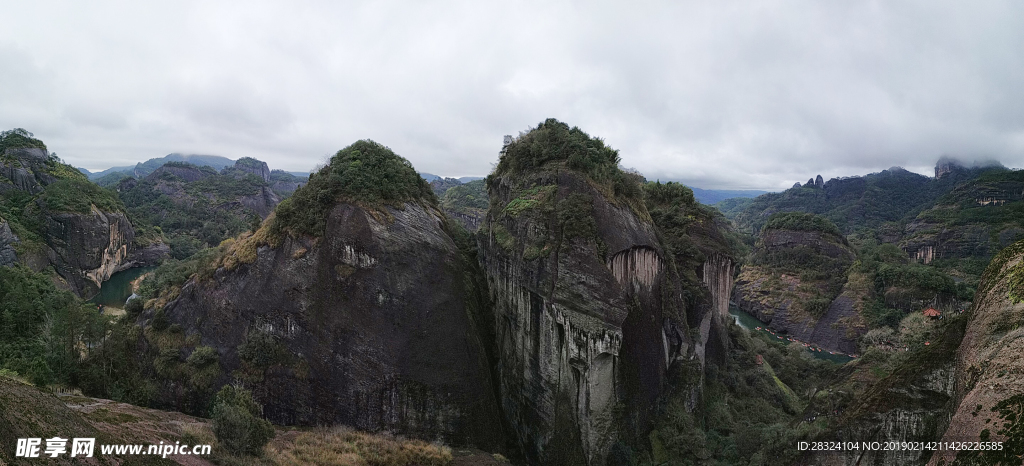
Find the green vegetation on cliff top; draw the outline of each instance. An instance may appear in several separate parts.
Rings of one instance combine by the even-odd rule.
[[[41,140],[34,138],[33,133],[29,132],[22,128],[17,128],[0,132],[0,155],[10,148],[37,148],[47,150],[46,146]]]
[[[551,164],[558,164],[583,174],[598,187],[612,200],[618,199],[640,201],[643,195],[640,184],[643,180],[642,176],[622,171],[618,165],[620,161],[618,151],[606,146],[602,139],[592,137],[577,127],[573,127],[554,119],[547,119],[536,127],[507,146],[493,174],[488,177],[488,186],[494,176],[513,175],[545,168]]]
[[[763,227],[764,230],[786,230],[820,232],[829,234],[845,242],[845,238],[837,226],[831,221],[821,216],[809,213],[801,212],[783,212],[771,215]]]
[[[468,183],[457,185],[446,190],[440,200],[441,206],[446,209],[456,212],[481,214],[488,208],[489,202],[484,180],[476,180]]]
[[[310,176],[308,184],[296,190],[292,197],[282,202],[277,208],[272,229],[275,235],[285,232],[295,235],[322,236],[326,228],[326,217],[331,208],[340,201],[354,202],[372,208],[387,206],[399,208],[410,201],[437,206],[437,199],[427,182],[420,177],[409,161],[399,156],[385,146],[370,140],[361,140],[335,153],[329,164]]]

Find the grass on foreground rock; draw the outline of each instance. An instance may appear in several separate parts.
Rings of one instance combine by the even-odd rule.
[[[354,466],[402,466],[407,465],[442,466],[451,464],[453,460],[452,450],[448,447],[419,440],[410,440],[383,434],[371,434],[357,431],[344,427],[324,428],[300,433],[290,441],[286,440],[287,436],[279,435],[275,441],[266,447],[265,454],[274,464],[283,465]]]

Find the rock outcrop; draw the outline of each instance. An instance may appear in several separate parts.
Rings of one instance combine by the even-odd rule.
[[[250,157],[243,157],[236,161],[234,166],[225,168],[221,173],[232,175],[242,175],[249,174],[253,175],[267,183],[271,183],[271,171],[267,163]]]
[[[254,194],[240,197],[238,203],[242,206],[251,210],[264,219],[268,217],[276,205],[280,203],[280,198],[268,187],[264,186],[259,188],[258,192]]]
[[[855,306],[863,295],[862,291],[848,284],[846,279],[847,269],[856,257],[853,251],[840,235],[819,231],[801,231],[766,227],[759,238],[752,263],[744,266],[737,280],[732,298],[739,308],[764,322],[772,329],[801,341],[844,353],[858,353],[857,342],[867,328]]]
[[[678,213],[682,204],[697,209],[691,190],[678,185],[658,185],[658,217],[665,225],[657,225],[646,207],[639,177],[617,170],[614,153],[579,130],[550,119],[505,147],[496,171],[486,180],[490,207],[478,233],[479,255],[492,297],[500,399],[512,435],[529,464],[605,465],[614,444],[646,445],[658,401],[666,387],[667,373],[684,365],[694,369],[679,390],[698,400],[705,354],[726,321],[714,310],[727,309],[732,260],[708,254],[707,262],[677,264],[675,254],[689,261],[700,253],[687,229],[718,228],[714,220]],[[604,164],[618,179],[616,187],[573,165],[579,147],[589,147],[590,164]],[[546,151],[553,147],[573,147],[554,156]],[[661,239],[679,237],[668,249]],[[709,296],[726,297],[712,305]]]
[[[819,440],[835,442],[877,442],[881,445],[891,442],[934,442],[939,439],[954,402],[954,365],[951,359],[958,345],[963,326],[954,322],[940,340],[905,362],[892,374],[872,386],[841,415],[829,434]],[[870,464],[899,465],[923,464],[933,458],[933,449],[891,448],[867,449],[859,448],[840,451],[808,453],[799,464],[826,466]]]
[[[213,349],[220,369],[207,394],[227,383],[242,383],[252,390],[270,421],[290,425],[346,425],[365,430],[390,432],[459,444],[471,444],[493,451],[503,445],[503,427],[491,374],[492,360],[484,340],[490,320],[478,264],[465,249],[472,243],[442,214],[429,188],[406,161],[373,141],[361,141],[343,150],[255,233],[223,243],[220,256],[181,286],[149,302],[141,320],[157,330],[176,325],[189,343],[176,348],[181,361],[201,346]],[[185,388],[167,380],[161,392],[163,402],[175,407],[186,403],[179,396]],[[336,179],[370,180],[363,184],[339,183]],[[382,186],[382,176],[389,176],[397,184]],[[390,173],[363,167],[388,166]],[[317,220],[313,226],[301,226],[310,218]],[[405,191],[395,191],[403,181]]]
[[[216,172],[208,168],[204,170],[199,167],[190,164],[179,162],[172,162],[158,168],[144,178],[148,180],[171,179],[179,179],[185,182],[194,182],[216,175]]]
[[[134,251],[134,229],[124,213],[102,212],[94,208],[88,215],[73,213],[54,213],[46,217],[45,235],[49,261],[60,276],[64,278],[72,289],[81,296],[90,297],[98,293],[101,285],[115,272],[129,268],[132,264],[127,260],[130,253]]]

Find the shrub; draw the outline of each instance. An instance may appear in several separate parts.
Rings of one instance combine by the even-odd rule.
[[[295,235],[322,236],[326,228],[326,216],[330,209],[341,200],[361,203],[370,207],[382,207],[386,205],[400,207],[408,202],[420,202],[436,205],[437,199],[427,182],[423,180],[407,160],[397,155],[387,147],[370,140],[361,140],[337,152],[331,159],[330,163],[315,174],[311,175],[307,184],[296,190],[294,195],[277,206],[271,232],[276,236],[286,232]]]
[[[125,311],[129,314],[135,316],[139,315],[144,309],[144,303],[142,298],[136,297],[127,301],[125,307]]]
[[[494,175],[516,174],[543,167],[549,163],[562,163],[566,167],[583,174],[600,187],[608,197],[632,201],[640,201],[643,196],[641,184],[644,180],[639,174],[625,172],[619,168],[620,158],[617,151],[605,145],[603,140],[590,136],[577,127],[571,127],[555,119],[548,119],[508,146],[500,159]]]
[[[251,393],[243,388],[226,385],[217,393],[212,413],[215,434],[220,443],[230,452],[237,455],[259,455],[262,449],[274,436],[274,429],[270,422],[260,418],[260,408],[253,398]]]

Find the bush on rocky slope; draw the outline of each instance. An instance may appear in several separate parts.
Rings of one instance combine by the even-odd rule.
[[[272,229],[276,236],[285,232],[295,235],[322,236],[326,227],[325,218],[330,208],[343,199],[371,207],[388,205],[398,207],[407,202],[419,202],[436,205],[437,199],[427,182],[421,178],[409,162],[385,146],[370,140],[361,140],[337,152],[331,159],[329,164],[310,176],[308,184],[296,190],[292,197],[282,202],[278,207]]]

